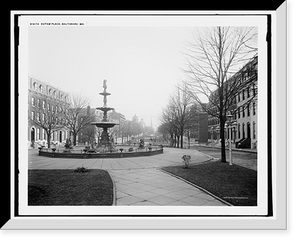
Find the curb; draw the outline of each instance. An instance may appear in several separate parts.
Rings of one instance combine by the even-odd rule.
[[[235,206],[226,201],[213,194],[205,189],[195,184],[180,177],[174,174],[163,170],[164,169],[158,168],[156,169],[161,170],[159,171],[163,172],[169,175],[181,180],[186,183],[189,184],[194,187],[208,194],[216,199],[220,201],[228,206]]]
[[[232,148],[232,151],[242,152],[249,153],[257,154],[257,151],[253,150],[244,150],[242,149]],[[197,147],[209,148],[218,149],[220,150],[221,149],[220,147],[216,147],[201,145],[197,145]],[[225,150],[229,150],[229,148],[225,148]]]
[[[108,170],[106,170],[108,173],[113,183],[113,201],[111,206],[116,206],[117,205],[117,201],[116,194],[117,193],[116,190],[116,186],[115,181],[114,181],[112,176],[111,175]]]

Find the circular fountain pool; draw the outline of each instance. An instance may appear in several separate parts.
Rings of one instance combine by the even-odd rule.
[[[105,150],[98,152],[95,150],[88,150],[84,148],[80,148],[68,149],[60,148],[56,149],[52,148],[39,148],[39,155],[42,156],[60,158],[116,158],[131,157],[150,156],[163,153],[163,146],[156,146],[146,147],[143,149],[139,149],[138,147],[126,146],[118,146],[113,150]]]

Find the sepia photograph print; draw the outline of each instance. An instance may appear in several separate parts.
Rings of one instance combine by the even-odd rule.
[[[224,15],[168,13],[141,14],[100,12],[99,14],[71,15],[66,14],[32,15],[18,15],[19,34],[18,65],[18,136],[19,142],[18,183],[16,190],[17,214],[21,216],[65,217],[126,217],[162,217],[169,221],[173,217],[270,217],[274,216],[272,173],[270,121],[271,47],[270,18],[265,15],[244,15],[232,14]]]

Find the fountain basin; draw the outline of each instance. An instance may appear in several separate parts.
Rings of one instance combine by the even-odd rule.
[[[115,125],[119,125],[119,124],[111,122],[92,122],[91,125],[94,125],[101,128],[111,128],[115,126]]]

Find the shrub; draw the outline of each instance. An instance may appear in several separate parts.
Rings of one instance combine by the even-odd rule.
[[[89,172],[88,171],[88,169],[82,166],[83,167],[77,167],[74,172],[81,173]]]

